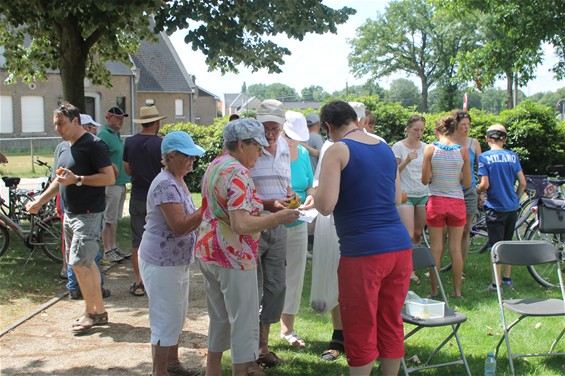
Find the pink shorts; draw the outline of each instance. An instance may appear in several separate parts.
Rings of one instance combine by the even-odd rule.
[[[401,312],[406,294],[409,287],[412,268],[412,249],[363,257],[341,257],[338,269],[339,293],[339,302],[343,325],[344,343],[348,364],[353,367],[359,367],[370,363],[380,357],[397,359],[404,357],[404,336]]]
[[[444,227],[445,225],[455,227],[463,227],[466,223],[466,208],[464,199],[436,196],[430,196],[426,205],[426,225],[433,227]]]

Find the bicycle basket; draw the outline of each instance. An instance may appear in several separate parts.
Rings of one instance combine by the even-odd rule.
[[[545,175],[526,175],[527,184],[526,185],[526,189],[529,191],[535,191],[536,196],[545,196],[545,190],[548,184],[548,177]]]
[[[565,233],[565,200],[561,200],[545,198],[541,198],[541,203],[538,208],[539,223],[539,231],[543,233]]]

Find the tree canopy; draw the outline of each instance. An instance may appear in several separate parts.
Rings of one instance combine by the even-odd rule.
[[[552,69],[559,80],[565,77],[565,13],[562,0],[531,1],[527,0],[453,0],[443,1],[435,0],[438,6],[445,9],[457,18],[476,20],[476,29],[481,39],[481,48],[459,53],[457,59],[460,67],[459,76],[465,80],[474,80],[478,89],[493,84],[496,79],[507,76],[508,107],[511,107],[512,82],[519,86],[525,86],[535,75],[535,69],[543,61],[542,43],[546,42],[554,46],[559,59]]]
[[[427,98],[429,88],[436,83],[440,82],[446,85],[450,84],[454,72],[452,59],[458,51],[469,48],[474,44],[473,40],[465,35],[473,36],[473,31],[469,32],[468,26],[461,22],[453,22],[444,13],[438,13],[433,5],[425,0],[398,0],[389,2],[384,13],[378,15],[376,20],[368,20],[357,29],[356,37],[350,42],[352,50],[349,56],[349,62],[353,72],[358,77],[368,74],[375,79],[388,76],[397,72],[403,72],[414,75],[420,78],[422,92],[421,105],[422,111],[427,112]]]
[[[130,65],[129,56],[139,47],[139,40],[151,38],[152,33],[164,30],[170,34],[178,30],[186,30],[185,42],[195,50],[203,51],[210,70],[235,71],[240,63],[255,70],[266,68],[269,72],[279,72],[285,58],[291,51],[272,42],[268,37],[283,33],[290,37],[300,40],[308,33],[336,32],[338,25],[343,23],[356,11],[347,7],[336,10],[322,4],[322,0],[307,0],[300,2],[272,1],[216,1],[180,0],[164,2],[157,0],[116,1],[112,0],[83,0],[70,4],[64,1],[50,2],[39,0],[14,0],[0,3],[0,45],[5,46],[6,67],[12,81],[21,76],[27,83],[45,77],[47,70],[59,69],[62,77],[64,98],[84,110],[84,77],[89,78],[93,84],[110,84],[110,75],[104,64],[108,61],[120,61]],[[148,14],[155,14],[155,28],[150,26]]]

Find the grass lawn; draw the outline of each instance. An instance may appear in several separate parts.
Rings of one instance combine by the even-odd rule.
[[[34,164],[30,155],[7,155],[8,161],[7,165],[0,165],[0,175],[5,176],[15,176],[25,178],[34,178],[46,176],[49,174],[47,168]],[[51,167],[53,164],[53,153],[48,154],[41,154],[34,156],[42,161],[48,163]]]
[[[451,307],[465,313],[469,319],[461,326],[459,333],[470,368],[473,375],[482,375],[485,358],[489,352],[493,352],[502,332],[496,294],[485,290],[490,281],[490,273],[489,254],[469,254],[465,267],[466,278],[463,283],[464,300],[454,300],[450,302]],[[320,356],[332,336],[331,317],[329,313],[323,316],[316,313],[310,308],[309,302],[312,261],[308,260],[300,313],[296,318],[295,329],[307,342],[306,349],[300,350],[291,348],[279,338],[280,324],[271,325],[270,349],[287,362],[283,367],[265,370],[268,375],[349,375],[346,361],[343,356],[335,362],[324,362]],[[531,318],[524,321],[514,329],[510,338],[520,339],[513,348],[514,353],[547,352],[552,341],[565,324],[563,318],[555,318],[539,320]],[[530,357],[514,360],[516,375],[565,375],[564,357]],[[410,358],[416,355],[421,361],[425,361],[435,346],[441,342],[450,331],[445,328],[424,329],[409,339],[406,344],[406,357]],[[513,278],[516,291],[538,297],[559,297],[559,291],[544,288],[535,282],[525,267],[513,269]],[[457,343],[453,338],[435,358],[436,362],[450,361],[458,355]],[[465,375],[464,366],[453,366],[423,371],[418,373],[424,375]],[[505,345],[503,343],[497,362],[497,375],[510,375]],[[411,285],[411,289],[424,298],[429,292],[429,281],[423,273],[419,273],[421,285]],[[444,272],[441,276],[448,297],[453,290],[451,272]],[[231,360],[226,356],[223,362],[224,374],[229,374]],[[557,351],[565,351],[565,341],[561,340],[557,347]],[[504,297],[509,298],[516,294],[510,290],[505,290]],[[514,315],[507,315],[507,320],[513,320]],[[380,374],[375,367],[372,374]]]
[[[461,326],[460,335],[473,376],[482,374],[486,353],[493,352],[501,332],[496,294],[484,290],[491,279],[487,253],[469,255],[465,265],[466,278],[463,284],[464,300],[451,301],[451,305],[468,316],[468,320]],[[5,322],[11,311],[19,306],[33,309],[65,290],[64,282],[57,276],[60,266],[47,258],[43,253],[36,252],[26,265],[25,261],[29,254],[21,240],[12,237],[9,251],[0,259],[0,306],[3,313],[2,328],[12,322]],[[309,299],[311,279],[311,260],[308,259],[301,309],[294,328],[308,342],[304,350],[291,349],[279,336],[280,328],[279,323],[271,326],[270,348],[286,361],[285,366],[266,370],[267,375],[348,375],[348,370],[344,356],[334,362],[323,362],[320,356],[331,336],[331,320],[329,314],[323,316],[316,313],[309,307]],[[514,348],[514,352],[546,352],[556,332],[563,328],[564,323],[562,319],[527,320],[515,329],[523,344]],[[565,364],[562,358],[532,357],[515,361],[516,375],[542,375],[555,376],[565,374]],[[407,358],[417,355],[420,360],[426,360],[432,344],[441,341],[446,334],[447,329],[422,330],[406,343]],[[513,273],[515,289],[533,296],[559,297],[558,291],[541,287],[530,276],[525,268],[516,268]],[[119,221],[119,245],[124,249],[130,249],[129,217]],[[462,365],[420,372],[425,375],[456,375],[465,374]],[[457,353],[457,345],[453,339],[436,358],[442,361],[451,360]],[[497,375],[510,375],[504,345],[498,360]],[[420,274],[421,284],[412,286],[412,290],[422,296],[429,294],[429,283],[425,275]],[[442,272],[442,279],[448,295],[452,292],[451,274]],[[228,351],[223,362],[224,373],[229,375],[231,367]],[[513,292],[505,289],[505,298],[513,296]],[[565,352],[565,341],[556,348]],[[200,199],[199,195],[193,196],[198,205]],[[372,374],[379,374],[375,368]]]
[[[57,294],[65,291],[65,282],[57,276],[61,266],[48,259],[42,252],[35,252],[26,264],[30,252],[19,238],[12,235],[9,249],[0,259],[0,307],[2,311],[2,328],[11,323],[10,318],[19,318]],[[491,279],[489,255],[485,254],[468,254],[465,267],[466,276],[462,288],[465,300],[451,300],[450,305],[468,316],[468,320],[460,327],[460,337],[473,375],[482,375],[486,355],[493,351],[502,333],[496,294],[485,290]],[[266,370],[267,375],[310,375],[315,376],[348,375],[347,365],[344,356],[334,362],[323,362],[320,356],[331,337],[332,330],[330,315],[320,316],[309,307],[312,262],[308,259],[301,310],[296,320],[295,329],[305,340],[308,346],[302,350],[290,348],[287,343],[279,338],[280,324],[271,325],[270,349],[287,362],[283,366]],[[514,353],[543,352],[547,351],[554,337],[565,325],[563,318],[542,319],[528,318],[515,328],[511,337],[519,340],[513,348]],[[539,375],[556,376],[565,374],[565,357],[530,357],[518,359],[514,362],[517,375]],[[559,298],[559,290],[544,288],[535,282],[524,266],[513,270],[514,291],[505,289],[504,298],[513,298],[518,291],[522,296]],[[407,359],[416,355],[423,362],[429,353],[446,335],[447,329],[423,329],[405,343]],[[0,175],[8,174],[4,168],[11,166],[10,174],[30,177],[35,175],[29,173],[29,157],[9,157],[9,165],[0,168]],[[118,243],[122,249],[131,249],[129,218],[124,218],[119,223]],[[418,373],[424,375],[463,375],[465,370],[461,365],[425,371]],[[456,343],[453,339],[436,357],[438,361],[448,361],[454,358],[458,352]],[[497,375],[510,375],[504,344],[497,360]],[[410,288],[424,298],[429,292],[429,281],[423,273],[419,273],[421,283]],[[451,272],[442,273],[442,280],[448,296],[453,290]],[[231,374],[231,360],[228,352],[223,361],[224,374]],[[565,352],[565,339],[557,345],[557,351]],[[196,205],[200,207],[201,199],[199,194],[192,194]],[[40,159],[53,163],[47,155]],[[508,315],[507,319],[512,320],[516,316]],[[376,367],[372,374],[378,375]],[[44,172],[34,176],[44,176]]]

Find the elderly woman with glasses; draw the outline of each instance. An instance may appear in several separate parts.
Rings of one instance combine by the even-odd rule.
[[[211,162],[204,176],[202,186],[202,224],[199,230],[196,254],[200,261],[200,267],[206,281],[207,300],[209,317],[208,352],[206,374],[210,376],[222,376],[221,361],[223,351],[231,349],[233,375],[247,375],[258,370],[257,360],[259,341],[259,304],[257,278],[257,258],[259,235],[261,231],[280,224],[289,224],[298,220],[298,210],[284,209],[270,214],[262,215],[263,204],[256,194],[255,187],[249,171],[255,164],[262,152],[264,146],[268,146],[263,125],[256,120],[244,118],[229,122],[223,130],[224,146],[224,153]]]
[[[173,131],[165,136],[161,145],[162,162],[164,167],[152,182],[148,192],[146,224],[139,249],[139,265],[149,302],[149,315],[151,335],[153,370],[152,376],[159,376],[171,374],[180,375],[198,375],[201,371],[188,369],[180,363],[178,356],[178,342],[187,315],[189,288],[189,265],[194,262],[194,248],[196,241],[195,231],[201,222],[200,209],[196,210],[188,188],[184,180],[185,175],[193,170],[193,164],[195,157],[206,152],[203,148],[195,144],[187,132]]]

